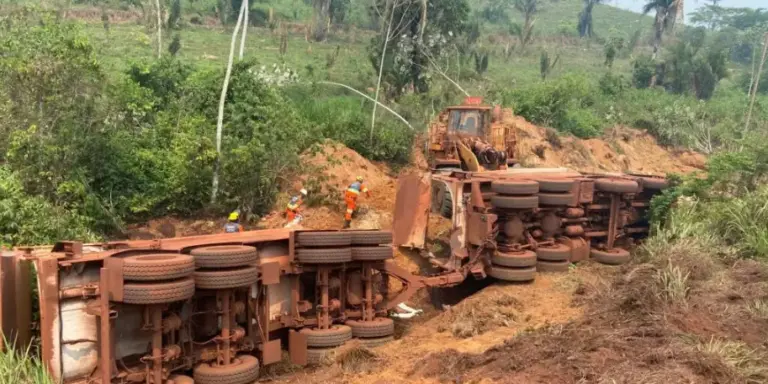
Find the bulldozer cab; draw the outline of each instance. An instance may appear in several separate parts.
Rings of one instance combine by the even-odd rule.
[[[464,136],[469,136],[485,138],[487,133],[490,122],[490,108],[455,107],[448,109],[449,113],[448,134],[458,134]]]
[[[503,124],[498,123],[501,117],[501,107],[494,109],[488,105],[484,105],[482,97],[467,97],[462,105],[446,108],[430,126],[429,135],[429,156],[430,164],[433,169],[455,169],[472,170],[479,167],[475,164],[482,158],[487,162],[489,158],[479,152],[496,151],[492,155],[501,160],[490,161],[492,170],[498,168],[498,161],[503,161],[504,158],[510,159],[514,157],[514,132]],[[477,156],[471,155],[469,151],[476,152]],[[505,154],[499,157],[499,153]]]

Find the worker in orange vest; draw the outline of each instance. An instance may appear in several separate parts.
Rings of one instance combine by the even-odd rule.
[[[345,192],[345,198],[346,208],[344,228],[349,228],[351,224],[352,216],[357,207],[357,200],[361,192],[365,193],[368,198],[370,198],[370,194],[368,189],[363,185],[363,176],[357,176],[356,181],[349,185],[349,186]]]
[[[288,222],[292,222],[300,213],[302,204],[307,196],[307,189],[302,188],[299,195],[293,196],[288,203],[286,207],[285,215],[288,221]]]

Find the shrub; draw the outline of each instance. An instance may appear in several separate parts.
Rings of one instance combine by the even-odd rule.
[[[595,87],[582,77],[566,76],[554,81],[536,84],[531,86],[514,90],[503,94],[505,104],[512,104],[516,113],[535,123],[553,127],[562,132],[570,133],[583,138],[592,137],[599,134],[601,122],[589,108],[593,107],[597,101]]]
[[[320,137],[334,140],[342,143],[369,159],[377,161],[385,161],[396,164],[404,164],[410,160],[411,148],[413,143],[414,133],[400,121],[388,115],[387,111],[382,111],[378,116],[372,144],[370,138],[371,110],[371,104],[357,97],[343,96],[328,97],[322,98],[312,92],[307,92],[306,87],[298,86],[288,91],[297,110],[307,121],[311,121],[319,131]]]
[[[53,205],[40,196],[30,196],[24,193],[22,184],[16,175],[4,166],[0,166],[0,244],[5,246],[50,244],[56,241],[64,239],[76,239],[84,241],[93,241],[97,238],[89,228],[91,220],[63,207]]]
[[[641,55],[633,63],[633,70],[632,75],[633,85],[637,88],[648,88],[650,85],[651,79],[654,75],[656,70],[655,68],[655,64],[651,57],[647,55]]]
[[[603,95],[610,96],[616,96],[622,93],[626,88],[626,83],[624,77],[621,75],[617,75],[610,72],[606,72],[599,80],[599,87]]]

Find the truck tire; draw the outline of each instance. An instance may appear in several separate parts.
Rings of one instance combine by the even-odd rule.
[[[537,256],[534,252],[527,250],[516,252],[495,252],[491,259],[492,264],[505,267],[531,267],[536,265]]]
[[[302,328],[299,332],[307,336],[307,347],[336,347],[342,345],[352,337],[352,330],[349,326],[343,325],[334,325],[327,329],[318,329]]]
[[[363,338],[357,339],[362,347],[369,349],[378,347],[388,343],[394,341],[394,336],[384,336],[386,337],[370,338]]]
[[[393,236],[391,231],[354,231],[349,233],[351,233],[352,241],[352,245],[378,245],[391,244],[393,241]]]
[[[307,348],[307,364],[311,366],[315,366],[330,365],[335,359],[336,354],[338,347],[332,347],[330,348]]]
[[[561,179],[539,179],[535,180],[539,183],[539,189],[541,192],[560,193],[566,193],[571,191],[575,183],[575,180]]]
[[[528,209],[537,208],[539,203],[538,196],[508,196],[498,195],[491,198],[491,204],[493,207],[505,209]]]
[[[668,181],[664,178],[646,177],[640,177],[640,183],[644,189],[655,190],[661,190],[667,188],[669,185]]]
[[[518,268],[509,268],[497,266],[491,266],[488,275],[502,281],[519,282],[527,282],[535,279],[536,267]]]
[[[538,193],[539,205],[554,206],[569,206],[573,204],[574,200],[574,195],[569,193]]]
[[[453,213],[453,200],[451,196],[450,192],[446,191],[444,192],[440,207],[440,212],[441,216],[448,219],[452,219]]]
[[[378,261],[392,259],[394,255],[394,249],[390,246],[371,246],[367,247],[352,247],[351,249],[352,261]]]
[[[193,278],[189,277],[182,279],[168,282],[156,283],[125,283],[123,289],[123,302],[129,304],[143,305],[158,304],[164,304],[188,300],[195,294],[195,282]]]
[[[538,260],[549,261],[554,261],[558,262],[570,260],[571,252],[571,248],[566,245],[557,243],[553,246],[546,246],[537,248],[536,255]]]
[[[568,272],[570,264],[568,261],[547,261],[539,260],[536,268],[538,273],[547,272]]]
[[[190,253],[194,257],[197,268],[226,268],[246,266],[258,262],[258,253],[255,247],[239,245],[221,245],[215,246],[203,247],[192,249]]]
[[[249,355],[240,355],[234,359],[232,364],[228,365],[212,365],[208,363],[202,363],[195,368],[193,372],[194,380],[195,384],[252,384],[259,378],[259,362],[257,358]]]
[[[298,248],[300,249],[296,249],[296,255],[298,260],[303,263],[318,264],[324,264],[343,263],[352,261],[352,254],[350,248],[320,248],[314,249],[310,248],[304,249]]]
[[[390,336],[394,334],[394,322],[391,318],[379,317],[371,321],[354,320],[350,320],[344,323],[352,329],[352,336],[360,338],[373,338]]]
[[[606,178],[604,179],[599,179],[595,180],[595,188],[599,191],[615,193],[634,193],[638,192],[639,186],[637,182],[631,180],[621,179],[614,179]]]
[[[194,384],[194,379],[191,377],[184,375],[178,375],[174,374],[169,377],[169,379],[168,383],[177,384]]]
[[[154,281],[171,280],[190,276],[194,272],[195,262],[191,256],[178,254],[148,254],[144,255],[128,256],[123,259],[123,276],[125,281]]]
[[[194,272],[196,288],[201,289],[215,290],[222,289],[229,289],[246,287],[256,283],[259,277],[257,267],[246,267],[244,268],[224,269],[198,270]]]
[[[591,258],[598,262],[603,264],[614,265],[618,265],[626,263],[630,260],[630,253],[623,249],[619,248],[615,248],[610,250],[605,250],[591,249],[590,254]]]
[[[536,181],[528,180],[516,180],[514,181],[494,181],[491,185],[491,190],[496,193],[507,195],[531,195],[539,192],[539,185]]]
[[[299,246],[304,247],[325,247],[348,246],[352,244],[352,237],[351,232],[345,231],[338,231],[334,232],[296,232],[296,241]]]

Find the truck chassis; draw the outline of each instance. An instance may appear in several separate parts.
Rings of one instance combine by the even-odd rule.
[[[387,312],[410,297],[425,282],[394,265],[390,233],[378,231],[300,231],[279,229],[159,240],[86,244],[62,241],[49,250],[34,255],[32,248],[2,253],[0,295],[2,299],[0,317],[3,334],[22,348],[31,342],[31,280],[38,279],[41,358],[55,380],[61,383],[110,383],[243,384],[255,382],[261,366],[281,361],[285,345],[294,364],[318,363],[351,337],[359,338],[362,345],[377,345],[392,339],[394,325]]]

